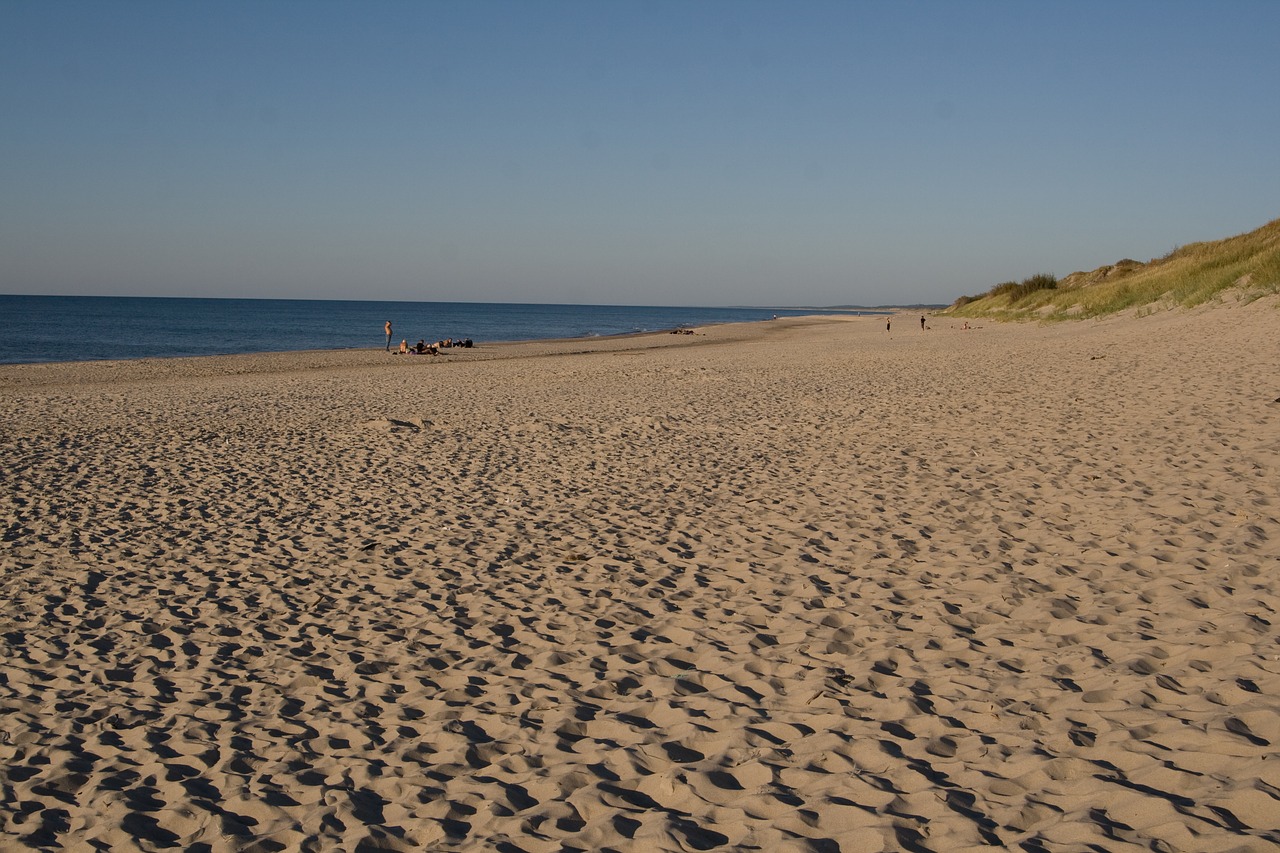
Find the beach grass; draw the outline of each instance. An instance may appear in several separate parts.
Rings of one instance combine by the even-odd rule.
[[[1058,281],[1043,272],[1020,283],[1004,282],[979,295],[960,297],[946,312],[957,317],[1058,320],[1098,317],[1126,311],[1196,306],[1217,299],[1229,291],[1245,302],[1280,291],[1280,218],[1251,232],[1222,240],[1187,244],[1147,263],[1125,259],[1090,272],[1075,272]]]

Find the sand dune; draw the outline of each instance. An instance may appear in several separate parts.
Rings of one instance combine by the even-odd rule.
[[[891,337],[874,318],[813,318],[610,341],[488,346],[429,359],[362,352],[0,368],[1,617],[0,850],[578,850],[957,851],[969,849],[1231,851],[1280,849],[1280,316],[1273,301],[1045,327],[900,322]]]

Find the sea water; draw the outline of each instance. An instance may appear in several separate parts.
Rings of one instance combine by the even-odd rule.
[[[0,363],[14,363],[166,357],[325,349],[384,348],[384,323],[393,323],[393,343],[469,338],[480,343],[614,335],[819,313],[818,309],[715,307],[678,307],[425,302],[0,295]]]

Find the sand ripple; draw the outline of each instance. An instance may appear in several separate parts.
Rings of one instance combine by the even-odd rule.
[[[427,362],[281,363],[237,373],[203,366],[8,368],[0,372],[3,481],[0,849],[954,851],[995,845],[1030,850],[1262,850],[1280,847],[1280,647],[1277,643],[1280,421],[1275,307],[1258,304],[1069,326],[950,328],[887,337],[874,320],[787,321],[575,356],[493,349]]]

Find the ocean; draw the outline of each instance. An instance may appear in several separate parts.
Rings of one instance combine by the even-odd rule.
[[[393,346],[403,338],[410,342],[469,338],[479,343],[616,335],[700,325],[764,320],[773,317],[819,313],[819,309],[716,307],[677,307],[373,301],[51,296],[0,295],[0,363],[112,360],[326,349],[381,348],[385,346],[384,322],[393,322]]]

